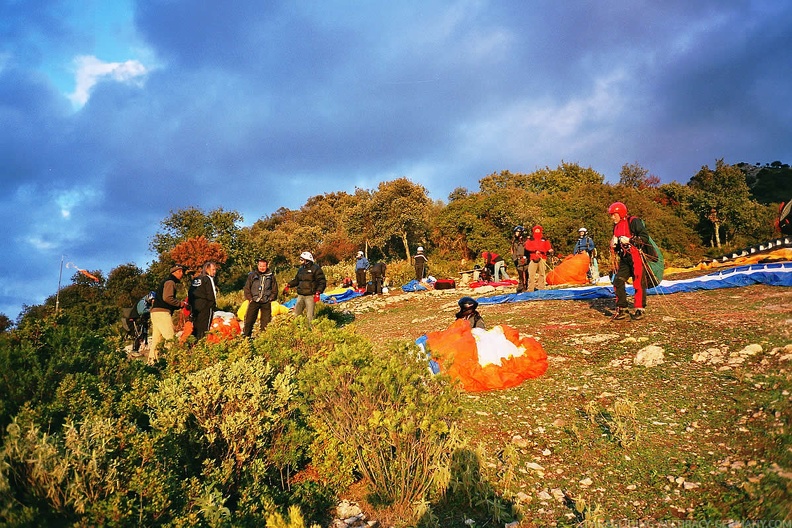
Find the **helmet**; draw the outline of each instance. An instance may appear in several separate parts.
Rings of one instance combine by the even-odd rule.
[[[615,202],[611,204],[608,210],[608,214],[614,214],[614,213],[618,214],[623,218],[627,216],[627,209],[625,204],[621,202]]]
[[[581,227],[578,231],[580,233],[587,233],[587,229],[585,227]]]
[[[363,251],[358,251],[357,253],[357,257],[363,257],[364,255]]]
[[[513,231],[516,235],[516,233],[523,233],[525,229],[524,228],[522,225],[518,225],[513,228]]]
[[[310,252],[306,251],[300,254],[300,258],[309,261],[314,262],[314,260],[313,256]]]
[[[423,252],[424,250],[425,249],[421,246],[420,246],[417,248],[417,252]]]
[[[474,309],[478,306],[478,302],[471,297],[467,296],[459,299],[458,304],[461,309]]]

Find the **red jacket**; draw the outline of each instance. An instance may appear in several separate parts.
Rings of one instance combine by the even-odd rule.
[[[540,226],[535,226],[532,230],[531,237],[529,237],[524,246],[526,254],[532,261],[537,262],[542,259],[546,259],[548,253],[553,251],[551,243],[543,237],[543,228]]]

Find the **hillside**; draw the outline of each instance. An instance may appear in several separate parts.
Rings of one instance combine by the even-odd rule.
[[[645,320],[611,322],[605,314],[612,301],[551,301],[479,306],[489,327],[503,322],[538,338],[551,358],[547,374],[511,390],[464,396],[464,428],[482,448],[481,470],[502,497],[512,498],[526,516],[520,527],[610,519],[792,519],[792,289],[780,287],[754,286],[743,288],[678,294],[650,298]],[[396,294],[377,299],[368,297],[343,304],[344,309],[355,313],[355,328],[377,343],[415,338],[425,332],[444,329],[452,320],[461,290],[444,292]],[[635,366],[632,361],[638,351],[650,344],[662,348],[666,362],[653,367]],[[448,513],[447,523],[464,527],[464,513]]]

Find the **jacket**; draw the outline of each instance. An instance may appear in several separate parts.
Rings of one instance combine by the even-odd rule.
[[[243,290],[245,298],[251,302],[264,303],[273,301],[277,299],[278,288],[275,276],[272,271],[260,272],[256,270],[249,273]]]
[[[188,295],[188,302],[194,311],[200,312],[208,309],[212,309],[216,308],[216,293],[213,278],[206,274],[202,274],[193,279],[189,288]]]
[[[551,243],[543,237],[543,230],[541,226],[535,226],[532,231],[532,236],[526,241],[524,247],[527,255],[532,261],[537,262],[547,257],[547,254],[553,251]]]
[[[180,281],[175,276],[171,274],[165,280],[161,282],[157,290],[152,306],[151,311],[156,312],[162,312],[167,311],[172,314],[180,305],[180,303],[176,297],[176,288]]]
[[[326,279],[322,268],[313,262],[307,262],[300,266],[294,279],[287,284],[291,288],[296,287],[297,295],[312,295],[316,293],[322,293],[326,287]]]

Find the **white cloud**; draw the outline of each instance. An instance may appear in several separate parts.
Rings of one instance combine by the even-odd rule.
[[[125,83],[139,83],[149,70],[138,60],[130,60],[123,62],[104,62],[93,56],[79,56],[74,60],[77,67],[76,76],[76,84],[74,92],[68,96],[75,106],[80,107],[86,103],[90,96],[91,89],[99,82],[103,80],[110,80]]]

